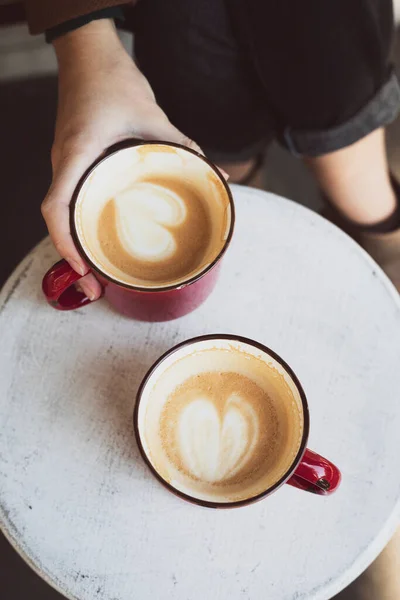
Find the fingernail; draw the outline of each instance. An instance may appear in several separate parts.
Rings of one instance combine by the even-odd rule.
[[[80,284],[79,285],[79,282],[75,284],[75,289],[80,293],[84,294],[89,300],[93,302],[96,298],[96,294],[93,291],[89,290],[84,290]]]
[[[79,262],[73,259],[67,259],[68,262],[75,272],[76,272],[82,276],[86,275],[87,269],[82,266]]]

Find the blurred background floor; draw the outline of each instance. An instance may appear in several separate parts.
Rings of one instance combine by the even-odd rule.
[[[47,234],[40,213],[40,204],[45,195],[51,178],[50,155],[57,97],[56,64],[52,49],[44,44],[42,37],[30,37],[24,25],[0,29],[0,141],[1,186],[0,221],[3,230],[0,239],[0,287],[23,257]],[[265,188],[316,210],[321,206],[318,190],[302,163],[275,144],[268,151],[265,170]],[[6,600],[60,600],[61,596],[53,590],[31,571],[8,544],[0,533],[0,596]],[[387,140],[392,171],[400,178],[400,118],[389,127]],[[358,600],[351,589],[338,596],[336,600]],[[396,64],[400,70],[400,36],[394,51]],[[123,40],[127,47],[132,44],[129,34],[124,34]]]

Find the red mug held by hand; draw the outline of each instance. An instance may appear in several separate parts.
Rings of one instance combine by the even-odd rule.
[[[186,341],[168,351],[151,368],[143,380],[138,392],[134,414],[134,429],[138,446],[144,460],[156,478],[172,492],[190,502],[212,508],[226,508],[243,506],[261,499],[278,490],[284,483],[320,495],[329,495],[337,489],[341,480],[340,471],[332,462],[307,448],[309,429],[309,411],[306,396],[297,377],[287,363],[273,351],[258,342],[234,335],[217,334],[203,336]]]
[[[72,237],[82,257],[103,287],[105,297],[116,310],[129,317],[149,321],[160,321],[173,319],[193,311],[207,298],[215,285],[221,260],[232,238],[234,223],[234,206],[230,189],[218,169],[206,158],[195,151],[173,143],[128,140],[113,147],[93,164],[80,180],[70,204],[70,225]],[[44,276],[42,288],[47,301],[57,310],[73,310],[90,303],[89,299],[74,286],[82,276],[73,270],[65,260],[60,260]]]

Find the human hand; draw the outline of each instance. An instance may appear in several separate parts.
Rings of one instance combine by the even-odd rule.
[[[59,65],[59,95],[55,137],[51,154],[53,177],[49,191],[42,205],[42,212],[52,240],[58,252],[71,266],[75,271],[85,276],[79,282],[79,286],[89,299],[96,300],[101,294],[101,286],[92,274],[78,252],[71,236],[69,221],[69,204],[75,188],[84,172],[106,148],[126,138],[132,137],[150,140],[163,140],[178,143],[201,152],[199,147],[172,125],[165,114],[156,103],[154,95],[149,84],[121,45],[112,22],[108,20],[98,20],[56,39],[54,43]]]

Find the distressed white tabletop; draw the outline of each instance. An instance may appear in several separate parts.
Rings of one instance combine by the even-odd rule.
[[[23,262],[5,286],[0,301],[0,524],[14,547],[39,574],[68,598],[79,600],[301,600],[326,600],[342,589],[370,563],[386,543],[398,523],[400,496],[399,442],[400,420],[400,302],[393,287],[371,259],[348,237],[315,214],[291,202],[267,193],[233,186],[237,209],[237,227],[216,291],[198,311],[173,323],[149,324],[131,321],[116,314],[102,301],[76,312],[60,313],[47,306],[39,290],[42,274],[57,259],[48,239],[41,243]],[[132,413],[136,389],[147,368],[163,351],[187,337],[210,332],[232,332],[258,339],[277,351],[291,364],[305,387],[311,410],[310,447],[329,457],[343,469],[343,485],[333,497],[322,498],[285,486],[270,498],[249,507],[222,512],[195,507],[173,496],[155,481],[139,457],[132,432]]]

